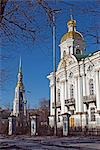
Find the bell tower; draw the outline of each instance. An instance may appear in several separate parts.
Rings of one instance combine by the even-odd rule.
[[[19,69],[18,76],[18,80],[17,85],[15,89],[15,96],[13,106],[13,115],[17,117],[18,116],[22,115],[26,116],[26,104],[25,91],[23,83],[23,79],[22,66],[22,62],[20,57]]]
[[[68,28],[68,32],[65,34],[63,36],[61,40],[60,49],[61,47],[61,60],[65,55],[69,55],[71,54],[76,56],[81,55],[85,54],[84,53],[85,48],[85,44],[84,39],[81,33],[76,30],[76,19],[75,21],[71,15],[71,18],[68,22],[67,24]]]

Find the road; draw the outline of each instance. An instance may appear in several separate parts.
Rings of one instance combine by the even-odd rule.
[[[100,150],[100,137],[69,137],[38,137],[20,136],[13,136],[9,137],[5,136],[0,136],[0,150]]]

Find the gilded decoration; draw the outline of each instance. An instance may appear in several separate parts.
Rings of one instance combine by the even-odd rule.
[[[62,37],[61,42],[61,43],[67,40],[68,39],[72,38],[73,39],[83,40],[83,38],[80,33],[79,33],[76,31],[71,31],[67,33]]]

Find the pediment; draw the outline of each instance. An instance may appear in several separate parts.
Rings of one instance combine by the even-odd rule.
[[[60,64],[59,62],[58,69],[57,70],[67,67],[77,62],[77,58],[76,60],[75,56],[71,55],[66,55],[62,60],[61,58]]]

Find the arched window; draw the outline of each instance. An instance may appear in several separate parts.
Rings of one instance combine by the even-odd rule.
[[[73,98],[74,96],[74,88],[72,83],[70,86],[70,98]]]
[[[60,101],[60,89],[58,89],[58,101]]]
[[[66,55],[66,51],[63,52],[63,57],[67,56]]]
[[[89,82],[89,89],[90,95],[93,95],[94,93],[94,88],[93,79],[90,79]]]
[[[76,54],[81,54],[81,53],[80,49],[76,49]]]

